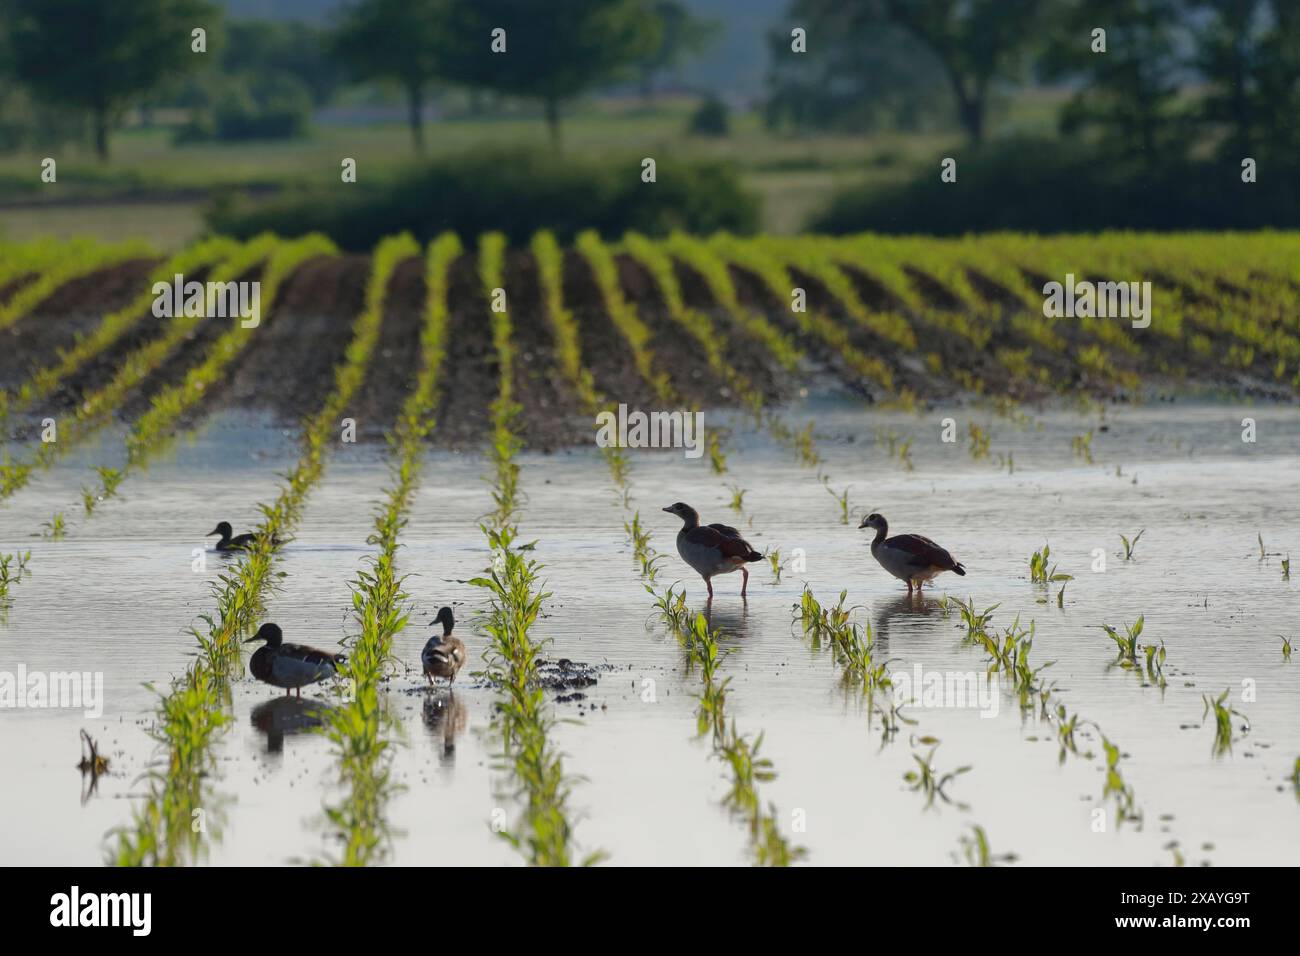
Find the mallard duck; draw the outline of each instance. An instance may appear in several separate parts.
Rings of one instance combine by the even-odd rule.
[[[746,598],[748,574],[744,564],[762,560],[763,556],[749,545],[735,528],[721,524],[700,525],[698,511],[679,501],[663,510],[681,517],[684,523],[677,536],[677,548],[682,559],[702,576],[708,589],[709,601],[713,598],[711,579],[715,575],[741,571],[743,575],[741,597]]]
[[[457,673],[466,661],[467,655],[465,646],[461,640],[452,636],[455,621],[451,607],[442,607],[434,619],[429,625],[443,624],[443,635],[431,637],[422,650],[421,659],[424,673],[432,685],[435,677],[443,677],[453,684]]]
[[[877,532],[871,544],[871,553],[886,571],[907,583],[909,594],[914,586],[918,592],[924,583],[945,571],[952,571],[961,576],[966,574],[964,566],[954,560],[950,553],[928,538],[914,534],[905,534],[888,537],[888,523],[882,515],[873,513],[864,518],[858,529],[872,528]]]
[[[300,687],[318,682],[335,674],[339,666],[347,662],[345,655],[328,652],[302,645],[284,643],[281,628],[273,623],[264,623],[247,643],[262,641],[267,642],[253,654],[248,667],[254,677],[273,686],[286,688],[286,695],[295,688],[301,697]]]
[[[256,535],[250,532],[234,536],[230,522],[222,521],[206,536],[221,535],[220,539],[215,546],[217,551],[227,551],[244,550],[251,546],[256,540]]]

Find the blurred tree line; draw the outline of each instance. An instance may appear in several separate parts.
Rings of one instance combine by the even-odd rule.
[[[956,123],[973,146],[988,140],[991,103],[1025,85],[1051,83],[1070,92],[1057,120],[1063,137],[1089,136],[1106,145],[1109,155],[1163,163],[1196,146],[1215,145],[1233,156],[1293,155],[1300,123],[1300,4],[1294,0],[792,0],[788,20],[808,30],[808,53],[793,53],[788,29],[772,33],[768,123],[777,126],[865,131],[935,129]],[[1104,29],[1104,52],[1098,51],[1097,29]]]
[[[555,143],[560,141],[562,105],[594,88],[617,82],[636,82],[649,97],[657,78],[706,45],[717,25],[694,16],[681,0],[354,0],[325,28],[298,22],[234,21],[223,25],[219,9],[207,0],[0,0],[0,149],[77,137],[87,124],[97,153],[107,159],[110,133],[130,107],[139,108],[146,122],[158,107],[184,107],[192,118],[176,135],[181,141],[288,138],[305,132],[313,108],[328,104],[345,83],[375,81],[401,90],[415,150],[422,150],[424,110],[433,89],[463,88],[478,102],[484,93],[538,102]],[[193,50],[191,31],[204,29],[204,51]],[[57,136],[48,118],[62,118]]]

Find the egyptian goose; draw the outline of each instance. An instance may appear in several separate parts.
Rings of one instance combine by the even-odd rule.
[[[681,517],[684,523],[677,536],[677,548],[682,559],[702,576],[708,589],[709,601],[713,598],[711,577],[740,570],[743,576],[741,595],[742,599],[746,597],[748,573],[745,563],[763,560],[763,556],[749,545],[735,528],[721,524],[700,525],[697,510],[679,501],[663,510]]]
[[[886,571],[907,583],[909,595],[913,590],[913,584],[918,592],[924,583],[945,571],[952,571],[961,576],[966,573],[963,565],[953,559],[950,553],[926,537],[914,534],[903,534],[887,538],[888,524],[885,518],[876,512],[863,519],[858,529],[871,528],[877,532],[871,544],[871,553]]]
[[[253,533],[245,533],[234,537],[232,527],[229,522],[221,521],[213,531],[208,533],[207,538],[216,535],[221,536],[215,547],[217,551],[230,551],[245,550],[255,542],[257,536]]]
[[[443,627],[443,634],[429,639],[420,655],[424,673],[432,685],[435,677],[443,677],[453,684],[457,673],[466,661],[467,654],[465,646],[461,640],[452,636],[455,621],[451,607],[442,607],[434,620],[430,622],[430,626],[441,623]]]
[[[336,654],[301,645],[284,643],[281,628],[271,622],[262,625],[256,634],[245,642],[266,641],[265,645],[254,653],[249,664],[250,671],[254,677],[273,686],[285,688],[286,694],[295,689],[301,697],[300,687],[318,682],[335,674],[339,666],[347,662],[344,654]]]

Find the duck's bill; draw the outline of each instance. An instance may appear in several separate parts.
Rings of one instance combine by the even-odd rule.
[[[260,639],[257,634],[249,638],[242,642],[246,644],[254,642]]]
[[[858,527],[859,529],[863,529],[868,527],[868,518],[864,518]]]
[[[208,533],[204,536],[212,536],[220,534],[219,529],[214,529]]]
[[[670,507],[665,507],[661,509],[662,511],[672,513],[673,509]]]

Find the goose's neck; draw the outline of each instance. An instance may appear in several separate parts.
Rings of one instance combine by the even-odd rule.
[[[443,624],[443,636],[444,640],[451,636],[454,625],[453,621],[445,621]]]
[[[882,525],[876,529],[876,534],[872,541],[871,546],[873,549],[882,543],[886,539],[888,529],[887,525]]]
[[[687,532],[693,530],[699,526],[699,518],[697,512],[691,512],[683,517],[684,524],[681,532]]]

